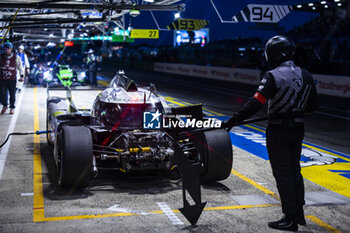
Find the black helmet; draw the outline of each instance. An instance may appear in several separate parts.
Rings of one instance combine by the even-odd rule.
[[[293,41],[288,39],[287,37],[279,35],[273,37],[268,40],[265,46],[265,56],[267,63],[273,67],[278,67],[282,62],[287,61],[292,59],[295,52],[295,45]]]

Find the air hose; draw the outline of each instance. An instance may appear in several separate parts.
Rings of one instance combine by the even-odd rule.
[[[26,132],[15,132],[11,133],[8,135],[7,136],[5,140],[0,146],[1,149],[7,142],[10,136],[21,135],[32,135],[36,134],[34,135],[46,134],[51,132],[53,131],[30,131]]]

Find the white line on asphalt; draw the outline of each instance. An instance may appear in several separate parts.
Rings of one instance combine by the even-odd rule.
[[[24,95],[25,89],[25,87],[23,87],[21,92],[17,101],[17,107],[14,115],[13,115],[11,120],[9,126],[6,136],[11,133],[12,133],[15,128],[17,120],[20,110],[22,104],[22,100]],[[5,164],[10,146],[12,139],[12,137],[10,137],[7,143],[1,148],[0,155],[0,182],[1,180]]]
[[[184,225],[184,224],[171,209],[165,202],[159,202],[155,203],[157,204],[168,218],[173,225]]]
[[[128,213],[132,213],[142,215],[146,215],[153,214],[155,213],[150,213],[142,211],[129,209],[125,208],[120,208],[118,204],[111,206],[108,210],[117,212]]]
[[[33,196],[33,193],[21,193],[21,196]]]

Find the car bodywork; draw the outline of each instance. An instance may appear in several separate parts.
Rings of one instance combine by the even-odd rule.
[[[31,71],[29,80],[32,84],[36,85],[40,84],[44,86],[52,86],[50,87],[59,86],[81,86],[86,84],[87,80],[86,69],[81,69],[74,67],[72,68],[68,65],[59,65],[53,66],[40,64],[33,67]]]
[[[198,119],[202,117],[201,105],[170,109],[164,98],[158,94],[153,84],[148,87],[142,87],[138,86],[122,72],[118,72],[110,83],[96,98],[90,112],[77,109],[72,100],[69,88],[67,86],[67,98],[50,96],[47,100],[47,130],[52,131],[48,135],[48,143],[54,145],[54,156],[59,173],[63,173],[66,169],[61,167],[65,154],[69,154],[83,144],[87,144],[84,148],[91,147],[90,158],[83,157],[78,160],[92,160],[87,162],[89,169],[87,176],[95,177],[99,170],[118,170],[126,173],[143,170],[155,170],[172,171],[176,166],[176,148],[180,148],[192,164],[198,163],[203,165],[201,169],[206,181],[214,181],[226,179],[230,173],[232,164],[227,165],[225,171],[215,171],[215,167],[208,163],[209,159],[204,158],[210,152],[199,143],[187,136],[179,136],[184,129],[143,129],[143,112],[156,112],[162,114],[164,119],[167,115],[180,113],[186,115],[191,115]],[[84,133],[91,134],[91,138],[86,141],[78,141],[67,151],[65,147],[72,142],[65,141],[68,134],[72,134],[75,129],[78,135],[80,131]],[[225,151],[223,153],[231,162],[232,148],[227,132],[220,131],[219,133],[223,138]],[[65,185],[61,180],[61,186],[71,186]],[[221,163],[227,162],[225,157]],[[197,140],[204,135],[198,135]],[[74,179],[71,174],[69,179]],[[214,164],[219,162],[212,160]],[[181,147],[176,147],[177,143]],[[73,157],[74,162],[74,155],[68,155]],[[86,186],[88,183],[80,186]]]

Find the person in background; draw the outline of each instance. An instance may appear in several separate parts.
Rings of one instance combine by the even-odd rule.
[[[95,55],[94,54],[94,50],[90,49],[88,52],[88,55],[86,59],[86,63],[88,68],[88,73],[90,81],[91,86],[97,87],[97,59]]]
[[[30,68],[30,64],[27,56],[24,52],[24,46],[22,45],[21,44],[18,48],[18,55],[21,59],[22,61],[22,65],[24,69],[25,73],[24,72],[24,77],[26,77],[29,73]],[[24,82],[25,81],[21,82],[18,80],[21,79],[18,69],[17,72],[17,90],[20,92],[23,87]]]
[[[24,82],[24,71],[21,58],[17,54],[13,53],[13,46],[11,42],[6,42],[4,45],[4,53],[0,55],[0,99],[3,106],[1,114],[5,114],[8,104],[7,92],[9,92],[10,98],[10,114],[14,114],[16,94],[16,85],[17,81],[16,76],[18,70],[20,77],[19,82]]]
[[[317,110],[319,106],[315,84],[312,75],[306,70],[294,65],[293,58],[295,51],[295,43],[284,36],[275,36],[268,40],[265,47],[265,57],[271,69],[264,76],[254,96],[236,113],[229,120],[225,121],[222,127],[228,129],[249,118],[259,111],[266,102],[268,102],[268,113],[269,119],[266,134],[267,149],[273,174],[276,181],[284,216],[279,220],[267,223],[269,227],[280,230],[294,231],[298,231],[298,225],[306,225],[303,208],[305,203],[304,198],[305,193],[303,179],[301,172],[300,162],[302,145],[304,134],[304,118],[305,114]]]

